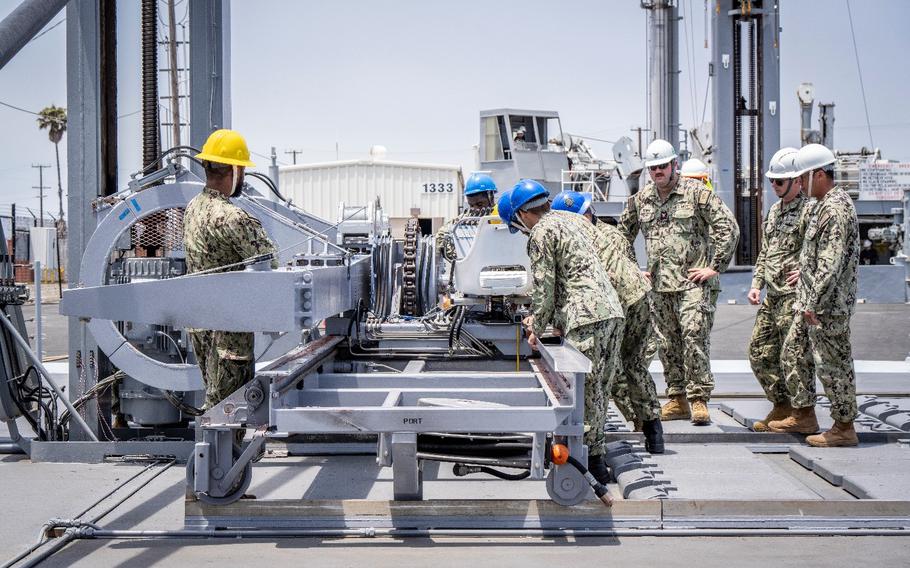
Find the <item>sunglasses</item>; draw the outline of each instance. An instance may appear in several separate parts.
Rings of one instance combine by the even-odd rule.
[[[666,164],[657,165],[653,166],[648,166],[649,171],[656,171],[665,169],[669,167],[670,163],[666,163]]]
[[[776,186],[781,187],[783,186],[791,180],[779,179],[774,179],[773,181],[772,179],[772,184]]]

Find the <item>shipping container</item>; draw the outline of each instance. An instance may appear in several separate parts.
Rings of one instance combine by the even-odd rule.
[[[384,214],[388,216],[395,235],[399,237],[406,218],[418,216],[424,234],[437,230],[444,222],[457,214],[462,203],[464,180],[460,166],[401,162],[378,159],[366,159],[279,167],[279,185],[281,193],[299,207],[332,223],[339,221],[340,203],[348,206],[365,205],[379,199]]]

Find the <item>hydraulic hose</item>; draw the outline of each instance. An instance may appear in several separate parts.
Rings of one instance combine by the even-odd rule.
[[[607,487],[597,481],[584,465],[580,463],[577,459],[570,455],[567,460],[568,464],[572,465],[575,469],[579,471],[592,488],[596,495],[605,506],[612,507],[613,501],[609,494]]]

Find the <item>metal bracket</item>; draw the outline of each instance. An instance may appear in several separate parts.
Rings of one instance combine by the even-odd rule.
[[[393,476],[393,488],[395,500],[422,500],[422,469],[417,458],[417,433],[393,433],[391,445]]]
[[[128,183],[129,189],[134,192],[141,190],[142,188],[156,183],[172,176],[178,176],[184,169],[178,162],[169,162],[163,168],[141,177],[133,177]],[[138,172],[132,175],[137,176]]]
[[[217,405],[206,412],[203,416],[199,417],[198,422],[203,428],[226,427],[257,427],[268,424],[268,405],[263,406],[262,404],[268,391],[268,379],[258,376],[251,381],[232,393]]]

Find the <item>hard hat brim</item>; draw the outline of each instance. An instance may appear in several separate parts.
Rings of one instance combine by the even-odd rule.
[[[201,152],[194,157],[201,160],[235,166],[256,167],[256,165],[252,161],[227,158],[203,152]]]
[[[678,154],[674,154],[671,156],[658,159],[646,160],[644,163],[646,168],[647,167],[662,165],[666,164],[678,158]]]
[[[814,165],[800,170],[793,174],[795,178],[801,176],[804,174],[813,170],[825,168],[825,167],[833,164],[837,161],[836,156],[835,158],[822,164]]]
[[[764,174],[766,178],[771,179],[793,179],[799,175],[795,173],[774,173],[769,170]]]

